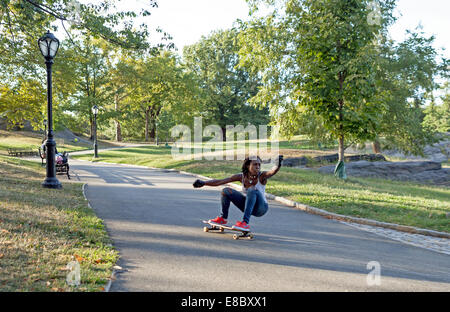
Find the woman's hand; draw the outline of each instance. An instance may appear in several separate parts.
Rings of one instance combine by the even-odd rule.
[[[279,168],[281,166],[283,159],[284,156],[283,155],[279,155],[278,164]]]
[[[205,182],[201,180],[197,179],[193,184],[194,189],[195,188],[199,188],[204,186],[205,184]]]
[[[283,155],[279,155],[278,160],[278,164],[271,169],[271,170],[263,172],[262,175],[263,179],[265,180],[271,177],[276,174],[279,170],[281,166],[283,159]]]

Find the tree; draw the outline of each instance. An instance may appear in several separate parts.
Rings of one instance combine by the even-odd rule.
[[[288,120],[296,120],[296,114],[302,110],[314,115],[323,126],[339,143],[339,167],[343,164],[346,139],[350,141],[373,139],[374,131],[378,126],[377,116],[382,110],[382,104],[375,102],[376,88],[376,77],[373,70],[376,66],[377,57],[376,40],[393,20],[392,13],[394,0],[378,1],[380,18],[376,23],[370,22],[373,12],[368,5],[369,1],[357,0],[343,1],[307,0],[299,1],[288,0],[284,1],[265,1],[275,8],[267,17],[257,18],[245,25],[241,38],[243,46],[240,52],[242,59],[241,65],[259,72],[262,76],[264,86],[253,101],[270,104],[273,111],[281,111]],[[262,1],[249,1],[254,12]]]
[[[66,47],[61,52],[62,61],[55,64],[55,92],[56,98],[60,101],[55,109],[58,117],[65,112],[69,112],[75,116],[79,124],[87,124],[90,128],[89,132],[92,140],[93,130],[93,115],[91,109],[96,104],[100,109],[109,102],[111,93],[107,87],[110,77],[109,69],[106,64],[107,50],[100,48],[99,40],[84,37],[79,41],[73,42],[66,41]],[[103,113],[99,115],[100,120],[109,117]]]
[[[237,68],[239,61],[239,47],[236,38],[238,31],[234,29],[212,32],[208,37],[204,37],[196,44],[186,47],[183,52],[183,58],[189,71],[196,75],[202,92],[201,94],[202,116],[206,122],[218,124],[222,130],[225,139],[226,137],[226,125],[246,125],[250,123],[254,125],[266,124],[270,121],[268,109],[260,109],[253,107],[248,104],[248,99],[256,94],[259,84],[256,76],[251,76],[247,70]]]
[[[445,59],[439,65],[435,60],[437,55],[431,45],[432,38],[428,39],[414,33],[406,40],[398,45],[386,40],[388,27],[394,20],[392,13],[395,1],[389,0],[375,2],[362,0],[340,1],[287,0],[281,1],[248,0],[252,10],[257,12],[259,3],[267,2],[274,10],[265,17],[255,17],[250,22],[241,24],[242,30],[240,40],[242,44],[240,65],[260,75],[264,86],[251,101],[271,106],[272,111],[276,112],[283,134],[291,135],[300,130],[314,138],[329,140],[337,139],[339,143],[339,162],[337,168],[343,165],[344,150],[351,144],[368,140],[375,141],[382,136],[402,149],[417,153],[432,137],[420,127],[423,116],[420,108],[427,96],[437,85],[433,80],[448,67]],[[345,171],[336,172],[345,177]]]
[[[57,31],[59,27],[65,30],[68,36],[68,41],[63,43],[62,48],[70,43],[73,49],[82,49],[78,45],[81,41],[74,38],[79,37],[93,41],[102,40],[110,44],[125,50],[144,51],[156,51],[165,45],[150,46],[148,39],[149,33],[145,24],[134,26],[134,20],[138,17],[145,17],[151,15],[147,9],[138,13],[131,11],[113,11],[115,1],[103,0],[94,4],[82,4],[75,0],[22,0],[18,1],[6,0],[0,2],[0,82],[10,89],[16,89],[19,81],[27,81],[34,80],[39,81],[45,87],[45,65],[37,47],[37,40],[49,29]],[[69,77],[61,71],[66,79],[63,84],[70,85],[75,77]],[[155,1],[150,0],[149,5],[153,7],[157,6]],[[170,39],[167,34],[163,32],[163,39]],[[58,112],[58,101],[55,101],[55,111]],[[56,57],[61,61],[61,51]],[[61,109],[59,117],[65,116]],[[57,66],[62,63],[56,61],[55,70]],[[55,92],[58,86],[55,82]],[[55,81],[58,79],[56,71]],[[26,106],[20,109],[29,109]],[[18,102],[10,102],[11,105]]]
[[[435,100],[431,101],[429,106],[424,109],[424,114],[423,127],[427,129],[432,132],[450,132],[450,93],[449,82],[446,82],[442,88],[445,93],[441,98],[442,102],[441,104],[436,104]]]
[[[408,31],[408,37],[402,42],[398,43],[386,40],[379,45],[380,52],[377,76],[377,100],[384,105],[385,109],[379,114],[380,126],[376,129],[377,141],[380,137],[384,138],[385,147],[399,149],[405,153],[418,154],[423,154],[423,147],[436,141],[435,131],[433,131],[423,123],[425,117],[423,107],[428,99],[432,99],[433,91],[440,87],[435,78],[445,76],[448,71],[447,66],[448,62],[445,58],[438,62],[437,52],[432,45],[434,37],[427,38],[419,31]]]
[[[138,129],[130,132],[139,133],[139,128],[144,130],[144,136],[146,141],[156,138],[156,126],[158,118],[163,111],[170,111],[175,115],[171,121],[179,121],[186,120],[192,113],[197,111],[195,100],[197,93],[196,85],[192,78],[192,75],[185,73],[179,62],[174,54],[168,51],[161,51],[159,55],[155,56],[148,55],[134,60],[134,68],[136,75],[132,84],[126,89],[131,92],[124,103],[125,110],[128,111],[129,120],[128,125],[132,124],[133,129]]]
[[[31,79],[19,79],[13,89],[10,89],[8,85],[0,84],[0,116],[6,118],[8,127],[16,126],[23,127],[25,121],[29,121],[33,127],[40,128],[42,125],[43,116],[42,111],[42,105],[46,100],[45,91],[39,81]]]
[[[116,52],[115,56],[112,60],[108,60],[107,62],[110,69],[110,75],[109,88],[112,92],[114,107],[111,115],[114,120],[115,132],[115,137],[116,141],[122,141],[123,136],[122,133],[122,128],[121,124],[125,116],[125,112],[121,109],[123,101],[133,94],[134,91],[138,88],[136,84],[132,83],[136,81],[137,74],[133,59],[129,57],[124,53]]]

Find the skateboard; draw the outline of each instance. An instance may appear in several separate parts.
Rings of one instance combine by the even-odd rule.
[[[208,224],[211,226],[206,226],[203,228],[204,232],[216,231],[220,232],[224,232],[225,229],[238,232],[241,232],[241,234],[233,234],[233,239],[238,240],[236,239],[242,238],[253,239],[254,235],[249,231],[242,230],[238,229],[235,229],[230,226],[223,225],[219,225],[214,223],[212,223],[206,220],[201,221],[206,224]]]

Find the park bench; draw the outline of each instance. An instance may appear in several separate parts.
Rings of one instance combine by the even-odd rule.
[[[56,169],[56,173],[66,173],[67,176],[69,180],[70,179],[69,168],[69,162],[68,164],[69,155],[67,152],[63,152],[62,157],[62,161],[56,161],[55,165]]]
[[[41,162],[42,166],[44,165],[44,161],[46,158],[45,150],[44,152],[41,148],[40,146],[38,149],[39,155],[41,159]]]
[[[29,149],[13,148],[8,148],[8,154],[11,156],[17,157],[32,156],[37,156],[38,154],[38,153],[30,148]]]
[[[69,155],[67,152],[63,152],[62,157],[61,155],[62,160],[61,161],[57,161],[57,159],[55,159],[55,163],[56,173],[66,173],[68,178],[69,179],[70,179],[70,175],[69,170],[70,169],[68,161],[69,157]],[[41,157],[42,165],[44,165],[44,160],[46,160],[46,153],[39,146],[39,156]]]

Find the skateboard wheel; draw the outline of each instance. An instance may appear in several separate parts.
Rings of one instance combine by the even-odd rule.
[[[254,237],[253,233],[252,235],[251,233],[248,237],[250,238],[248,239],[253,239]]]
[[[224,228],[220,228],[219,230],[220,232],[224,232]]]
[[[204,229],[203,227],[204,232],[209,232],[209,228],[205,226]]]
[[[239,239],[239,237],[236,233],[235,235],[234,233],[233,238],[235,240]]]

